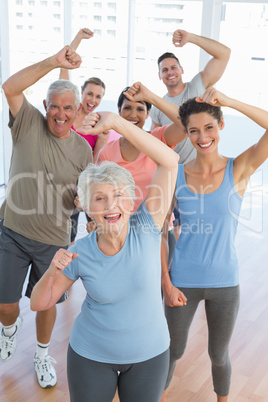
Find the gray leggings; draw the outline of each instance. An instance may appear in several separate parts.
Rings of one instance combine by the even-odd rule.
[[[187,298],[187,305],[182,307],[173,307],[165,306],[165,310],[171,338],[170,353],[170,365],[166,388],[169,386],[176,365],[176,361],[181,358],[185,350],[189,331],[194,315],[201,300],[205,300],[205,306],[208,329],[208,351],[212,365],[212,373],[214,390],[218,396],[226,396],[229,394],[231,371],[231,365],[229,355],[229,345],[238,312],[240,295],[239,286],[234,287],[197,289],[191,288],[180,288]]]
[[[71,402],[112,402],[117,387],[119,396],[121,402],[159,402],[163,393],[167,377],[169,362],[169,349],[156,357],[140,363],[130,364],[113,364],[97,362],[83,357],[74,352],[69,345],[67,359],[67,368],[68,382]]]

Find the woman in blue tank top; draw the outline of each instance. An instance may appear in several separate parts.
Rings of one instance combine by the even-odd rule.
[[[238,263],[234,244],[240,210],[244,194],[250,177],[268,156],[268,112],[230,98],[212,88],[208,88],[202,97],[188,100],[180,107],[179,114],[183,125],[192,144],[198,152],[195,159],[184,165],[179,166],[175,195],[178,203],[181,223],[181,233],[177,241],[170,271],[162,272],[162,287],[166,305],[165,309],[171,338],[170,355],[170,366],[166,389],[169,384],[175,368],[176,362],[183,354],[186,346],[190,326],[200,300],[204,300],[209,334],[208,350],[212,365],[213,383],[218,402],[227,402],[230,387],[231,365],[228,350],[239,307],[239,286]],[[218,151],[219,134],[225,125],[220,106],[230,107],[244,114],[266,130],[259,142],[234,159],[220,155]],[[164,392],[161,401],[166,401]]]
[[[135,196],[135,184],[130,172],[113,162],[104,162],[99,166],[91,164],[81,173],[78,183],[78,194],[82,207],[93,220],[97,227],[95,231],[78,241],[67,250],[60,249],[54,257],[49,268],[33,290],[31,300],[31,308],[36,311],[45,310],[56,303],[62,293],[80,278],[86,290],[86,296],[79,314],[75,321],[70,337],[67,362],[68,382],[71,402],[112,402],[117,388],[121,402],[159,402],[166,382],[169,364],[169,332],[164,313],[161,292],[161,268],[160,251],[162,226],[171,203],[175,187],[178,167],[178,155],[160,141],[123,118],[112,113],[101,112],[96,126],[87,130],[94,134],[98,134],[113,128],[131,142],[133,146],[155,161],[157,168],[146,198],[136,212],[132,214]]]

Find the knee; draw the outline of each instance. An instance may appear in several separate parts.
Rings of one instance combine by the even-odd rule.
[[[185,350],[185,346],[173,344],[171,341],[170,352],[170,360],[179,360],[183,355]]]
[[[14,314],[18,309],[18,302],[16,303],[8,303],[1,304],[0,302],[0,312],[1,316],[6,317],[10,315],[10,314]]]
[[[227,363],[228,365],[229,360],[229,356],[228,351],[224,353],[220,353],[211,351],[209,351],[209,355],[213,366],[216,367],[221,368],[226,366]]]

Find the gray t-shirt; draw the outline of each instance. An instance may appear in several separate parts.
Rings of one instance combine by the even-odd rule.
[[[201,76],[199,72],[191,81],[186,83],[185,88],[182,93],[174,97],[170,97],[166,94],[163,98],[176,105],[179,107],[188,99],[202,95],[205,91],[205,87]],[[196,155],[196,151],[193,147],[188,137],[184,141],[180,142],[174,149],[180,156],[180,160],[179,163],[182,164],[187,162],[193,159]],[[173,123],[164,113],[157,109],[158,108],[153,107],[150,116],[152,120],[158,125],[162,126]]]
[[[0,208],[0,218],[4,219],[4,226],[30,239],[47,244],[59,246],[69,245],[70,219],[74,206],[75,189],[79,175],[92,160],[92,151],[87,141],[72,130],[69,139],[59,139],[48,130],[46,119],[41,112],[33,106],[24,98],[23,104],[15,120],[11,114],[9,125],[12,135],[13,145],[6,199]]]

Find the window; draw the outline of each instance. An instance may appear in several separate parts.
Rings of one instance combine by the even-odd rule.
[[[94,21],[102,22],[102,17],[97,15],[95,16],[94,17]]]
[[[107,34],[110,36],[115,37],[116,35],[116,31],[114,30],[107,30]]]
[[[87,26],[94,30],[95,37],[90,43],[82,41],[81,49],[83,62],[80,68],[71,72],[72,80],[80,86],[82,76],[84,80],[96,71],[107,85],[106,99],[115,100],[114,94],[131,82],[142,80],[157,93],[162,94],[166,88],[158,79],[157,58],[167,50],[181,56],[184,69],[184,80],[188,82],[199,70],[200,50],[197,46],[186,46],[181,49],[175,48],[172,43],[173,31],[181,26],[191,32],[201,35],[202,14],[207,11],[201,0],[133,0],[135,13],[132,17],[134,38],[132,43],[128,43],[129,19],[129,6],[132,1],[122,0],[74,0],[65,2],[71,4],[71,38],[82,27]],[[244,93],[254,91],[254,97],[261,107],[268,108],[268,92],[266,76],[268,69],[268,56],[262,41],[268,36],[268,3],[248,2],[242,5],[239,1],[223,0],[223,5],[220,26],[221,34],[220,41],[232,48],[232,55],[226,70],[217,87],[243,92],[241,99],[245,99]],[[12,74],[19,68],[41,59],[41,53],[49,55],[57,51],[63,42],[64,26],[64,14],[69,8],[64,6],[65,0],[13,0],[9,2],[10,67]],[[46,90],[49,81],[59,76],[56,69],[42,86]],[[250,73],[255,78],[250,83],[245,76]],[[243,50],[239,59],[237,50],[240,45]],[[242,33],[251,31],[251,36],[245,33],[246,40],[241,37]],[[204,0],[204,4],[210,4],[213,0]],[[248,68],[238,69],[242,64]],[[127,65],[131,57],[131,68]],[[243,84],[247,81],[247,89]],[[233,26],[239,27],[234,31]],[[41,98],[36,96],[37,102]],[[3,18],[0,14],[1,23]]]
[[[108,15],[107,20],[111,22],[116,23],[116,17],[114,16],[109,16]]]
[[[166,9],[170,11],[172,9],[180,10],[184,8],[184,5],[176,4],[178,5],[172,4],[155,4],[154,7],[157,8]]]
[[[245,102],[261,108],[268,109],[268,80],[264,77],[267,77],[268,63],[267,51],[264,45],[264,38],[268,38],[268,5],[255,2],[243,4],[239,3],[224,3],[224,13],[222,16],[220,41],[228,46],[233,50],[227,68],[218,84],[218,88],[226,93],[232,94],[235,98],[243,100]],[[236,26],[235,35],[231,35],[234,26]],[[235,24],[237,14],[239,18]],[[249,76],[255,79],[249,80]]]
[[[181,24],[183,21],[183,19],[166,18],[154,18],[154,20],[156,23],[173,24]]]
[[[173,32],[164,32],[154,31],[154,35],[155,34],[161,37],[166,37],[164,38],[168,37],[172,37],[173,36]]]
[[[132,82],[144,80],[149,88],[153,88],[156,93],[163,94],[166,88],[158,78],[157,58],[166,51],[174,52],[176,54],[186,54],[183,58],[184,76],[185,81],[194,77],[199,72],[199,64],[200,48],[197,46],[185,46],[183,50],[175,48],[172,42],[172,38],[173,32],[183,24],[189,32],[193,32],[200,35],[201,31],[203,5],[203,1],[179,1],[171,0],[167,1],[151,0],[135,0],[135,6],[134,41],[135,47],[133,50],[133,64],[131,72],[133,75]]]
[[[115,10],[116,10],[116,3],[108,3],[108,8]]]

